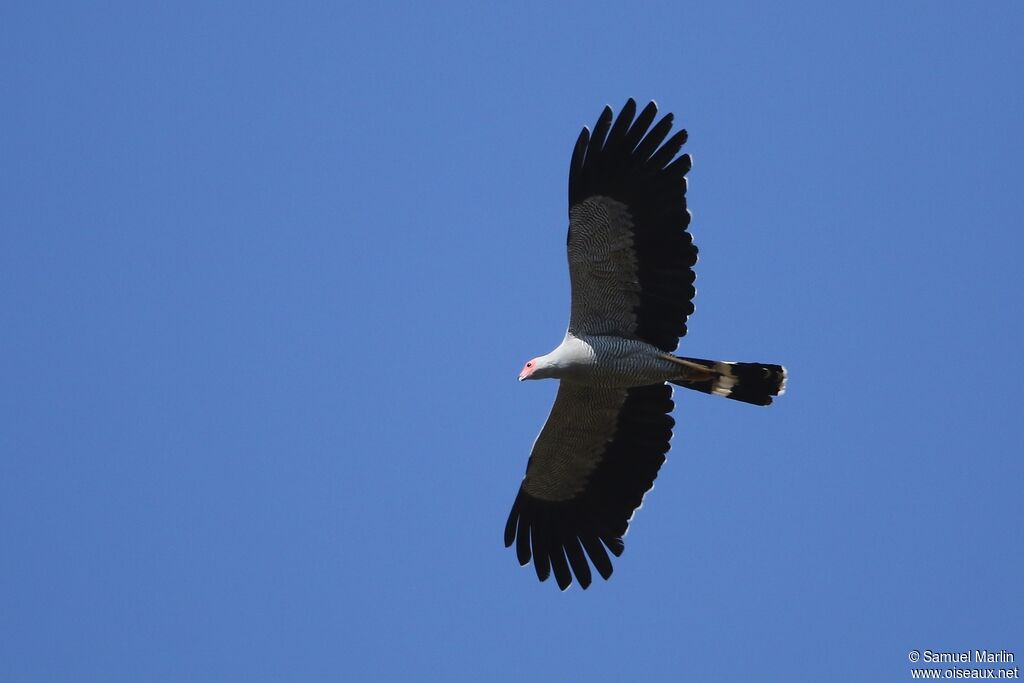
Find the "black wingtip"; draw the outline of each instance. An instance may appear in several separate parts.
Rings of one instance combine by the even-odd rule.
[[[653,154],[650,160],[651,164],[656,168],[663,169],[671,162],[687,140],[687,131],[683,129],[678,131]]]
[[[522,567],[528,564],[531,558],[531,553],[530,540],[531,536],[528,522],[525,516],[520,514],[517,524],[516,547],[517,560]]]
[[[504,531],[504,544],[506,548],[510,547],[515,540],[517,527],[519,523],[520,513],[517,496],[516,502],[514,501],[507,520]]]
[[[657,104],[651,100],[635,119],[625,137],[625,148],[631,155],[636,149],[638,144],[653,122],[657,114]]]
[[[590,584],[592,580],[590,569],[585,557],[583,548],[578,537],[573,534],[566,539],[565,545],[565,549],[568,560],[573,573],[582,589],[586,589]]]
[[[552,572],[554,573],[557,584],[561,590],[565,590],[572,582],[572,576],[561,545],[554,545],[551,549],[550,559]]]
[[[613,554],[617,557],[621,556],[624,550],[624,542],[622,537],[602,537],[601,540]]]
[[[569,193],[569,202],[570,210],[573,203],[573,190],[579,183],[586,161],[587,151],[590,138],[590,132],[589,128],[585,127],[581,130],[574,147],[570,164],[568,189]]]
[[[623,106],[615,120],[607,139],[606,147],[625,157],[626,150],[623,150],[621,144],[625,139],[636,112],[636,103],[631,97]]]
[[[596,123],[590,140],[589,149],[592,152],[600,151],[604,146],[609,129],[610,129],[613,117],[613,111],[610,106],[606,105],[602,111]]]

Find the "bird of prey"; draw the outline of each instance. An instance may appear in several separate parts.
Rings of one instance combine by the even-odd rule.
[[[538,579],[545,581],[552,572],[560,589],[566,590],[574,576],[584,590],[592,583],[589,562],[605,580],[613,573],[608,551],[619,557],[629,522],[652,485],[668,451],[674,422],[671,384],[756,405],[767,405],[785,390],[786,370],[780,365],[707,360],[673,355],[692,311],[697,250],[687,230],[690,220],[685,197],[690,156],[676,156],[688,137],[684,129],[668,137],[674,119],[670,112],[655,123],[658,107],[652,101],[637,115],[636,102],[629,98],[613,123],[613,110],[605,106],[592,132],[584,127],[575,145],[569,169],[569,222],[567,244],[571,289],[571,313],[567,331],[559,347],[524,364],[519,381],[556,377],[560,382],[553,408],[536,441],[505,528],[505,547],[515,544],[519,563],[526,566],[532,558]]]

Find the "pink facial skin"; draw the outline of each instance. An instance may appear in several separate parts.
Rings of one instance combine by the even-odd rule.
[[[525,364],[519,375],[519,380],[522,381],[530,377],[530,376],[534,371],[536,367],[536,359],[532,359]]]

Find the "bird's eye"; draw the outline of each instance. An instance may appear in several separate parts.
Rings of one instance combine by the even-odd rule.
[[[527,365],[527,367],[532,367],[533,363],[532,362],[528,362]]]

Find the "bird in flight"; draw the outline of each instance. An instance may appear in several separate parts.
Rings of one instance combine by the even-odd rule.
[[[608,552],[619,557],[630,520],[651,487],[670,447],[674,385],[757,405],[768,405],[785,390],[786,370],[780,365],[707,360],[673,355],[692,311],[697,250],[687,229],[690,221],[685,196],[690,155],[677,155],[688,137],[684,129],[668,137],[674,119],[670,112],[655,123],[658,107],[652,101],[637,115],[637,104],[630,98],[614,121],[612,109],[605,106],[592,132],[584,127],[576,143],[569,168],[569,222],[567,246],[571,286],[571,311],[567,333],[558,348],[525,363],[518,380],[560,379],[555,403],[535,443],[503,534],[506,548],[515,544],[519,564],[532,563],[541,582],[552,574],[562,591],[575,579],[585,590],[593,580],[589,563],[606,580],[614,571]]]

